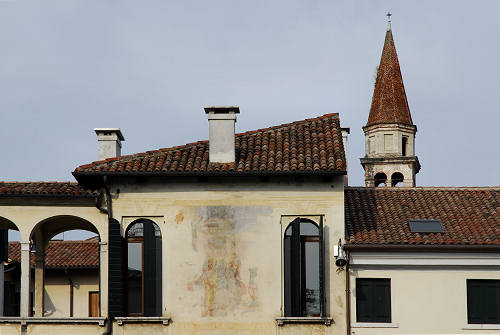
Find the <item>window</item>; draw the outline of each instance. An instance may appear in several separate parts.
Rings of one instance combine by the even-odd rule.
[[[323,266],[322,219],[319,226],[310,220],[301,218],[297,218],[291,222],[285,231],[284,242],[284,288],[285,292],[284,296],[285,312],[285,317],[300,317],[325,316],[324,302],[323,273],[324,273]]]
[[[153,222],[149,220],[141,219],[133,222],[129,228],[127,234],[127,291],[127,313],[131,316],[161,316],[162,289],[161,284],[162,261],[161,248],[161,235],[159,227]]]
[[[407,154],[407,147],[408,137],[404,136],[402,138],[402,156],[406,156]]]
[[[411,232],[414,233],[444,233],[444,228],[441,220],[429,219],[430,220],[420,219],[412,219],[414,220],[409,220],[409,227]]]
[[[399,172],[396,172],[392,174],[391,179],[391,185],[394,187],[401,183],[403,183],[404,179],[404,178],[403,174]]]
[[[385,173],[377,173],[374,177],[374,181],[375,187],[384,186],[388,185],[387,184],[387,177]]]
[[[389,323],[391,323],[391,304],[390,279],[376,278],[356,278],[356,314],[357,322]]]
[[[500,324],[500,280],[490,280],[468,279],[467,282],[467,304],[468,324]]]

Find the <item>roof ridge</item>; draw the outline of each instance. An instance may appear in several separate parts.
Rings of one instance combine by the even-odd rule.
[[[113,161],[118,160],[126,162],[128,159],[132,159],[137,156],[154,155],[162,153],[162,152],[171,151],[176,152],[174,151],[180,150],[187,147],[199,144],[207,144],[210,142],[207,140],[201,140],[199,141],[193,142],[175,146],[155,149],[142,152],[125,155],[118,157],[109,158],[104,160],[95,161],[91,163],[79,166],[75,170],[93,167],[95,165]],[[265,128],[261,128],[235,134],[236,137],[253,134],[253,133],[276,130],[280,128],[284,128],[305,123],[312,122],[322,119],[334,118],[338,119],[339,113],[329,113],[313,118],[308,118],[301,120],[291,122]]]

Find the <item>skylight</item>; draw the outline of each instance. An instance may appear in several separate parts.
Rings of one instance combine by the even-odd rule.
[[[414,233],[444,233],[444,228],[441,220],[419,220],[415,219],[417,220],[410,220],[409,223],[409,227],[411,232]]]

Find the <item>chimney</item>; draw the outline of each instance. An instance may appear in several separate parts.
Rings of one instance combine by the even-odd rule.
[[[95,128],[94,130],[97,135],[98,139],[98,160],[104,160],[108,158],[113,158],[121,156],[121,141],[125,140],[119,128]]]
[[[209,163],[235,163],[235,132],[236,114],[240,113],[239,106],[213,106],[211,107],[205,107],[204,109],[209,121]]]

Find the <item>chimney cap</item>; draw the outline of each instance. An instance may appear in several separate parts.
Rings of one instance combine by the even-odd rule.
[[[223,114],[235,113],[240,113],[239,107],[237,106],[211,106],[207,107],[204,107],[205,113],[210,114],[208,113]]]
[[[94,128],[95,133],[98,135],[101,133],[115,133],[120,141],[125,141],[123,134],[121,132],[120,128]]]

